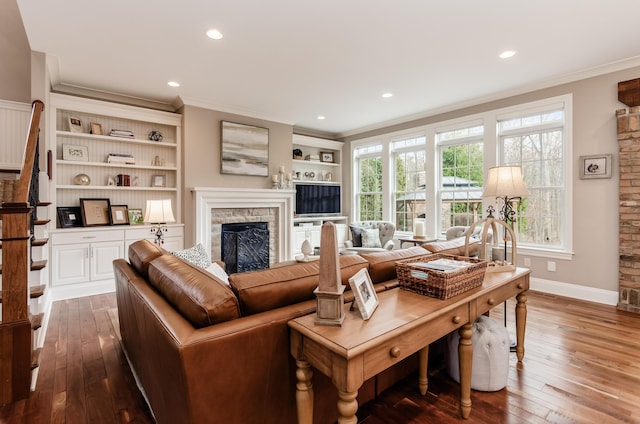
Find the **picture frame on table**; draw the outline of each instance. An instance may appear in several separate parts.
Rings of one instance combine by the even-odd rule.
[[[65,228],[82,227],[83,225],[81,210],[81,207],[77,206],[72,207],[57,207],[57,213],[59,224],[59,228]]]
[[[87,227],[90,226],[106,226],[110,225],[110,203],[109,199],[87,198],[81,198],[80,202],[82,214],[83,226]]]
[[[151,187],[165,187],[166,185],[166,179],[165,175],[157,174],[156,175],[152,175],[151,182]]]
[[[580,156],[579,161],[580,179],[604,179],[611,178],[612,174],[612,154],[601,154],[599,155],[594,155]]]
[[[354,296],[354,300],[361,316],[363,320],[367,320],[371,317],[378,305],[379,301],[369,274],[367,269],[362,268],[355,274],[349,278],[349,283]]]
[[[88,147],[86,146],[77,145],[63,144],[62,148],[63,150],[63,160],[68,161],[88,161]]]
[[[335,159],[334,156],[334,152],[320,152],[320,160],[321,162],[330,163],[334,163]]]
[[[110,215],[111,225],[129,225],[129,220],[128,205],[110,205]]]
[[[69,131],[75,133],[82,133],[83,131],[82,121],[79,118],[70,116],[68,119]]]
[[[130,208],[132,209],[128,209],[129,223],[131,225],[140,225],[144,223],[144,218],[142,209],[138,208]]]

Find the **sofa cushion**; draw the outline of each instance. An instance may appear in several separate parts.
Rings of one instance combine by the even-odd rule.
[[[144,278],[148,278],[148,271],[149,263],[156,258],[166,253],[166,251],[152,242],[143,239],[135,242],[130,245],[128,251],[129,262],[137,272],[141,274]]]
[[[377,283],[395,279],[397,278],[396,271],[396,261],[429,254],[429,252],[423,248],[418,246],[410,248],[367,253],[360,253],[360,256],[366,260],[369,264],[369,273],[373,283]]]
[[[319,261],[296,263],[284,266],[278,266],[262,270],[232,274],[229,277],[230,284],[239,299],[243,315],[249,315],[316,298],[313,292],[318,285],[319,271]],[[340,272],[342,284],[349,286],[348,279],[361,269],[367,267],[367,262],[361,257],[357,255],[340,255]]]
[[[369,229],[362,229],[361,235],[362,239],[362,247],[369,248],[381,248],[382,246],[380,242],[380,236],[379,229],[375,228]]]
[[[431,242],[421,245],[431,253],[439,253],[452,255],[465,256],[465,237],[460,237],[447,241]],[[470,240],[468,256],[477,256],[478,242],[477,241]]]
[[[364,226],[360,226],[350,225],[351,236],[353,247],[362,247],[362,230],[371,228],[372,227],[368,225]]]
[[[170,253],[202,269],[206,269],[211,266],[211,262],[209,254],[205,248],[200,242],[194,246],[190,248],[178,251],[173,251]]]
[[[178,312],[188,320],[194,327],[200,328],[240,317],[240,311],[238,301],[231,289],[211,274],[182,260],[176,256],[165,254],[153,260],[149,265],[148,271],[150,284],[157,289]]]

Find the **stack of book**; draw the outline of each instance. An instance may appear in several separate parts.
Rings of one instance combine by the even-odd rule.
[[[134,136],[133,132],[128,130],[124,130],[112,129],[109,134],[110,136],[119,137],[130,138],[134,138]]]
[[[135,158],[130,154],[109,153],[107,159],[107,163],[124,164],[135,164]]]

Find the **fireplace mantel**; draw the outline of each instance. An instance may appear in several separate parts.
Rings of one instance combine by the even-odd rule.
[[[278,238],[278,257],[274,259],[279,262],[293,259],[293,223],[295,190],[254,189],[244,188],[195,187],[190,190],[192,192],[195,229],[195,243],[201,243],[205,246],[211,246],[211,235],[212,209],[219,209],[277,208],[278,212],[278,234],[274,235]]]

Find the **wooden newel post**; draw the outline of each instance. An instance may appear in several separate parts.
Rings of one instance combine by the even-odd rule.
[[[0,404],[4,405],[29,396],[31,376],[31,364],[32,336],[28,308],[28,275],[30,266],[29,249],[29,223],[31,208],[27,203],[4,203],[0,209],[2,216],[2,261],[3,291],[2,323],[0,323]]]
[[[319,264],[320,268],[318,288],[314,292],[317,298],[317,310],[315,323],[319,325],[341,326],[345,318],[343,294],[346,287],[341,283],[337,237],[335,225],[331,221],[323,224],[322,229]]]

